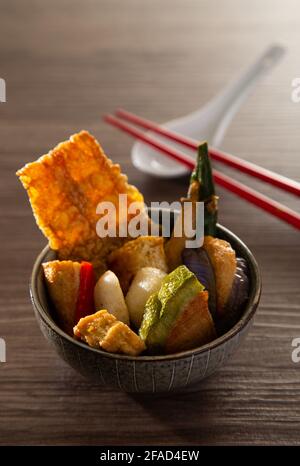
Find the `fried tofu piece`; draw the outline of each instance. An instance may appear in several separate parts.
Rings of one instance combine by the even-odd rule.
[[[208,343],[217,337],[213,320],[208,307],[208,291],[202,291],[195,296],[186,306],[181,312],[179,317],[170,332],[165,343],[165,349],[166,353],[171,353],[191,349]]]
[[[132,356],[137,356],[146,349],[145,345],[141,338],[136,334],[125,324],[119,321],[111,314],[105,310],[100,310],[94,314],[82,318],[74,328],[74,335],[78,338],[85,342],[91,347],[104,350],[113,353],[124,354]]]
[[[105,258],[113,250],[121,246],[128,238],[101,238],[97,235],[96,226],[99,216],[96,212],[97,205],[102,201],[111,201],[116,208],[117,220],[119,212],[119,194],[127,194],[127,202],[143,202],[143,195],[133,186],[128,184],[126,175],[122,174],[118,164],[114,164],[105,154],[96,139],[85,130],[71,136],[69,140],[59,144],[47,154],[41,157],[37,161],[27,164],[16,173],[27,191],[37,224],[49,241],[50,248],[58,251],[58,258],[62,260],[68,259],[76,261],[84,260],[92,263],[99,275],[106,270]],[[133,215],[128,215],[128,223]]]
[[[62,327],[67,333],[72,334],[72,330],[75,322],[74,321],[77,301],[80,283],[80,269],[81,265],[79,262],[69,261],[56,261],[47,262],[42,264],[46,281],[48,291],[57,313],[58,319]]]
[[[124,244],[121,248],[117,249],[110,254],[108,258],[108,263],[109,269],[113,271],[118,277],[124,294],[126,294],[134,276],[142,267],[153,267],[161,270],[167,273],[167,265],[164,247],[164,238],[152,236],[141,236]]]
[[[203,247],[208,255],[215,273],[217,298],[217,310],[222,313],[230,295],[236,270],[236,255],[230,244],[226,241],[210,236],[205,236]]]

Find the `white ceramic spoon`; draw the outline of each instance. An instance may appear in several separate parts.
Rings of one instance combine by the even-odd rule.
[[[167,122],[163,126],[182,134],[198,140],[207,140],[211,146],[220,148],[222,142],[226,131],[231,121],[243,102],[257,82],[259,78],[272,68],[284,54],[285,50],[282,46],[276,45],[271,45],[240,77],[231,83],[220,93],[200,109],[186,116]],[[131,155],[134,166],[138,169],[144,172],[158,177],[169,178],[177,177],[187,174],[188,170],[179,164],[151,148],[141,142],[136,142],[133,147]],[[168,145],[180,148],[176,143],[168,141]],[[164,140],[160,136],[155,135],[155,137]],[[184,152],[189,152],[185,147]],[[195,155],[192,151],[190,154]]]

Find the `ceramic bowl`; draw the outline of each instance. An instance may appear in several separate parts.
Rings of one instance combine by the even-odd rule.
[[[175,391],[194,386],[223,366],[228,359],[237,349],[242,339],[249,331],[260,298],[261,288],[261,279],[259,269],[254,257],[245,244],[235,235],[230,231],[219,224],[217,236],[229,242],[239,257],[243,257],[248,265],[250,284],[250,294],[239,321],[225,334],[206,345],[171,355],[134,357],[109,353],[92,348],[81,342],[74,339],[67,334],[58,326],[53,317],[53,306],[48,296],[43,276],[42,263],[56,258],[56,254],[47,245],[38,256],[33,267],[30,286],[30,293],[37,320],[44,336],[54,347],[59,356],[77,371],[84,376],[104,387],[108,387],[134,393],[154,393]]]

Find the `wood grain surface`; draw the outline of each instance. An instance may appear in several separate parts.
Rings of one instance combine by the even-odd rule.
[[[174,200],[185,192],[187,180],[155,180],[136,171],[130,161],[131,139],[102,123],[101,116],[120,106],[160,122],[185,114],[201,106],[254,59],[271,42],[283,43],[288,49],[283,61],[257,86],[232,123],[224,142],[223,149],[300,181],[300,105],[291,101],[291,79],[299,76],[300,6],[298,1],[244,0],[204,0],[105,0],[101,1],[55,0],[46,2],[9,0],[0,2],[0,76],[7,82],[7,102],[0,105],[0,224],[1,246],[0,291],[0,335],[7,343],[7,362],[0,365],[0,444],[107,444],[300,444],[300,365],[291,361],[292,339],[300,336],[300,245],[299,232],[220,189],[220,221],[243,239],[253,251],[260,265],[263,277],[263,294],[254,326],[240,350],[224,368],[204,382],[198,392],[154,398],[135,396],[100,389],[82,378],[57,357],[42,336],[35,321],[28,291],[28,283],[33,261],[45,242],[33,219],[26,194],[13,173],[25,163],[33,160],[76,131],[84,128],[95,134],[113,160],[120,162],[129,179],[144,192],[146,200]],[[223,168],[224,171],[298,210],[300,200]]]

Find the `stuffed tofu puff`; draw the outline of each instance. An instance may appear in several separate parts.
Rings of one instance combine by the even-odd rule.
[[[87,262],[80,263],[72,261],[60,261],[56,260],[42,264],[47,287],[49,294],[56,309],[56,313],[59,321],[66,332],[72,335],[74,324],[82,317],[94,311],[93,291],[94,289],[94,273],[92,265]]]
[[[55,308],[60,323],[67,333],[72,333],[72,330],[75,323],[75,315],[79,289],[80,285],[80,271],[81,263],[70,261],[60,261],[56,260],[42,264],[48,291]]]
[[[181,265],[163,279],[161,288],[157,293],[152,295],[146,303],[144,316],[140,331],[140,336],[145,342],[150,352],[155,354],[166,353],[173,353],[189,349],[209,342],[215,338],[216,334],[213,321],[208,308],[208,293],[197,279],[195,275],[185,266]]]
[[[230,295],[237,266],[236,259],[236,255],[230,244],[226,241],[210,236],[205,236],[203,247],[208,255],[215,273],[216,285],[217,295],[216,293],[217,303],[217,308],[219,313],[223,312]]]

